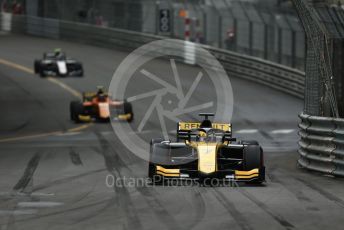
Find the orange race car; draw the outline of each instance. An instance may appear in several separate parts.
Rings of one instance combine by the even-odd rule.
[[[83,93],[82,101],[72,101],[70,104],[70,116],[72,121],[79,122],[88,122],[93,120],[102,121],[110,121],[110,119],[114,120],[131,122],[134,117],[131,103],[125,101],[112,100],[108,93],[104,92],[103,87],[98,87],[98,92],[89,92]]]

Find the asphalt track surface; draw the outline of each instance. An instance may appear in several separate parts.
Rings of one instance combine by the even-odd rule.
[[[297,115],[302,109],[302,101],[271,89],[239,79],[231,79],[234,92],[235,104],[233,119],[234,135],[259,140],[266,152],[267,181],[264,186],[216,187],[207,187],[187,185],[150,187],[146,186],[120,186],[126,183],[124,178],[146,178],[147,163],[131,153],[124,147],[113,133],[111,125],[102,123],[74,125],[69,119],[69,102],[78,96],[78,92],[92,90],[98,85],[108,85],[112,75],[118,65],[128,53],[72,43],[24,36],[0,35],[0,98],[1,108],[0,131],[0,229],[185,229],[343,229],[344,193],[343,180],[312,173],[297,167]],[[86,77],[80,78],[42,79],[30,73],[34,59],[41,56],[43,52],[60,46],[70,55],[84,62]],[[169,62],[160,60],[147,67],[153,72],[167,72]],[[136,117],[133,125],[138,122],[147,107],[144,103],[133,104]],[[198,71],[193,67],[180,64],[180,68],[192,75]],[[116,186],[106,186],[106,179],[122,178]],[[153,129],[159,125],[153,121],[147,124],[146,130]]]

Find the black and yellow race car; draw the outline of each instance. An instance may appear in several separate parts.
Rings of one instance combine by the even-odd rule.
[[[111,121],[109,120],[124,121],[131,122],[134,117],[132,106],[132,104],[126,101],[118,100],[113,100],[104,90],[102,86],[99,86],[97,92],[84,92],[82,95],[82,100],[78,101],[72,101],[70,104],[70,116],[73,121],[77,123],[82,122],[89,122],[93,120],[102,121]]]
[[[160,183],[169,178],[188,179],[196,179],[200,181],[204,181],[210,179],[219,179],[223,181],[241,181],[259,184],[265,181],[265,168],[262,148],[257,141],[247,141],[243,140],[239,141],[232,137],[231,124],[225,123],[212,123],[208,118],[214,114],[205,113],[199,114],[205,117],[202,122],[179,122],[178,126],[176,142],[172,142],[161,138],[151,140],[149,167],[148,173],[153,183]]]

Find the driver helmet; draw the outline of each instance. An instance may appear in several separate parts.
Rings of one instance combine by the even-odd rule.
[[[54,52],[56,56],[60,54],[61,54],[61,48],[56,48],[55,47]]]
[[[97,94],[100,95],[105,93],[104,90],[104,86],[97,86]]]
[[[207,135],[206,132],[202,131],[200,131],[199,134],[199,141],[203,142],[204,141],[205,141]]]

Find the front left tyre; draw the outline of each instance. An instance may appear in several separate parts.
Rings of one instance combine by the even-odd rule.
[[[76,123],[77,123],[81,122],[79,118],[80,117],[78,116],[83,114],[83,106],[81,102],[79,101],[72,101],[70,104],[70,119],[74,121]]]

